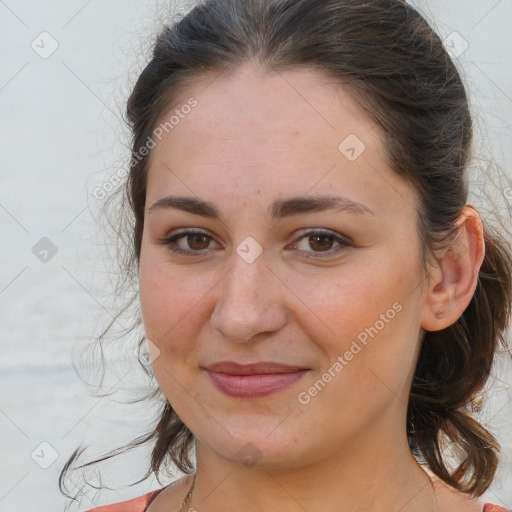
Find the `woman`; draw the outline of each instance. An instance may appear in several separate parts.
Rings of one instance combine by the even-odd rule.
[[[165,401],[160,421],[145,441],[156,439],[152,457],[152,471],[171,461],[189,475],[166,487],[129,502],[91,509],[95,512],[262,510],[309,511],[493,512],[506,510],[478,499],[491,485],[498,462],[499,444],[470,414],[475,408],[510,319],[512,259],[506,244],[486,226],[476,209],[467,203],[465,171],[471,156],[472,124],[463,83],[439,38],[415,9],[398,0],[209,0],[196,6],[183,20],[159,33],[152,57],[129,98],[127,111],[133,132],[132,158],[127,190],[134,216],[133,245],[139,280],[142,318],[153,371]],[[195,447],[195,471],[189,458]]]

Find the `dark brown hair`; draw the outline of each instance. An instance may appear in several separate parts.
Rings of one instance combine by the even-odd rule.
[[[186,85],[210,72],[232,70],[253,59],[264,68],[276,71],[300,67],[317,69],[336,82],[350,88],[359,104],[382,129],[389,165],[416,189],[419,196],[418,227],[426,279],[429,260],[454,239],[454,224],[467,202],[468,188],[466,173],[472,150],[472,122],[465,89],[456,66],[444,48],[441,40],[420,13],[400,0],[207,0],[199,3],[178,22],[164,28],[157,37],[152,59],[139,76],[127,104],[128,123],[132,131],[132,158],[125,193],[135,222],[129,223],[131,254],[126,264],[130,275],[136,275],[143,231],[148,157],[140,158],[140,150],[151,136],[159,120]],[[498,464],[499,445],[493,435],[474,419],[494,358],[500,347],[509,351],[504,335],[511,313],[512,256],[505,240],[484,221],[485,258],[479,273],[477,287],[469,306],[454,324],[440,331],[425,333],[408,403],[407,430],[411,451],[439,477],[455,488],[475,496],[481,495],[491,484]],[[195,438],[165,399],[156,428],[125,446],[131,448],[154,440],[150,467],[144,479],[172,462],[188,474],[194,469],[189,456]],[[468,455],[454,470],[446,462],[444,448],[451,441],[462,447]],[[77,448],[60,474],[61,489],[67,469],[82,452]],[[104,457],[81,466],[85,467],[120,453],[118,449]],[[133,325],[142,325],[139,317]]]

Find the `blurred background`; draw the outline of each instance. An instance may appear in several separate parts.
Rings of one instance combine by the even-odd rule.
[[[142,397],[149,388],[134,355],[136,335],[120,339],[107,356],[114,370],[104,377],[103,389],[117,391],[112,397],[91,396],[85,382],[97,383],[97,376],[80,351],[103,331],[121,303],[115,293],[114,241],[106,234],[99,213],[112,187],[127,170],[129,136],[121,117],[130,86],[149,58],[152,38],[169,12],[180,10],[180,4],[145,0],[45,0],[0,0],[0,226],[1,232],[0,277],[0,512],[62,511],[69,501],[58,491],[58,476],[65,462],[78,445],[90,446],[81,462],[118,447],[149,430],[156,418],[156,408],[147,403],[127,405],[122,403]],[[497,213],[509,219],[512,202],[512,0],[506,0],[413,1],[439,32],[467,82],[476,124],[475,158],[470,171],[472,201],[489,220]],[[503,448],[502,461],[495,483],[484,498],[512,509],[512,368],[504,357],[498,359],[489,392],[490,401],[480,416],[496,434]],[[102,483],[114,490],[90,490],[70,510],[81,510],[138,496],[168,483],[178,475],[172,475],[160,485],[153,477],[129,488],[129,484],[142,478],[149,466],[150,445],[102,464]],[[129,326],[129,316],[116,321],[118,329]],[[81,379],[73,365],[73,356],[82,365]]]

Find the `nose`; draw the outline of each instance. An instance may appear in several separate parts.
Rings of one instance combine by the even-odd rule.
[[[275,274],[269,268],[263,253],[254,261],[248,264],[235,251],[232,256],[230,268],[216,288],[215,306],[211,315],[212,327],[219,332],[227,340],[234,343],[245,343],[251,341],[259,334],[267,334],[280,330],[287,322],[287,312],[283,298],[283,285]]]

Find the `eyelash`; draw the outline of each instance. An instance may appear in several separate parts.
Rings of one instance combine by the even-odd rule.
[[[350,240],[335,233],[327,230],[320,230],[302,230],[302,236],[292,245],[296,246],[302,239],[314,236],[326,236],[332,239],[336,242],[340,244],[337,248],[324,251],[311,251],[315,254],[319,256],[306,256],[310,258],[320,258],[334,255],[340,252],[346,248],[352,246],[352,244]],[[191,250],[184,250],[176,246],[176,242],[180,239],[192,235],[197,234],[202,235],[212,240],[214,238],[203,231],[197,230],[186,230],[170,237],[159,238],[155,240],[159,244],[167,246],[170,251],[175,254],[195,257],[203,255],[207,249],[197,251]],[[324,254],[327,256],[322,256]]]

